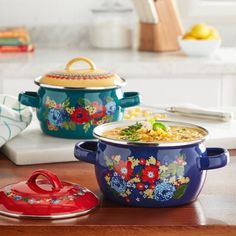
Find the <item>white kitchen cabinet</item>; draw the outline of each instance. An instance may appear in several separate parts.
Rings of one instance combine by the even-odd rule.
[[[235,105],[236,97],[235,99],[234,93],[236,85],[236,79],[232,76],[226,76],[228,77],[216,78],[192,78],[188,77],[184,78],[133,78],[127,79],[127,84],[124,89],[126,91],[138,91],[142,96],[142,103],[146,105],[177,104],[183,104],[190,103],[202,106],[218,107],[219,106],[231,106]],[[34,91],[38,91],[38,86],[34,84],[32,79],[10,78],[1,80],[1,93],[11,94],[18,97],[18,93],[25,90]]]
[[[3,79],[2,81],[2,85],[0,86],[1,90],[0,93],[2,93],[9,94],[14,96],[18,96],[18,94],[22,91],[36,91],[38,90],[38,86],[34,84],[33,80],[31,79],[13,78],[15,79],[10,78],[8,79]]]
[[[173,104],[183,104],[190,103],[202,106],[213,106],[211,107],[221,106],[223,101],[226,94],[222,96],[223,86],[221,77],[216,79],[210,78],[169,78],[157,79],[139,78],[137,79],[129,79],[125,90],[130,91],[139,91],[142,95],[143,100],[143,104],[148,105]]]
[[[236,88],[236,76],[234,75],[224,75],[221,82],[221,105],[224,106],[236,106],[236,92],[235,94]]]
[[[127,86],[123,89],[126,91],[138,91],[142,94],[143,100],[143,104],[151,105],[180,104],[190,103],[202,106],[218,107],[219,106],[236,106],[236,49],[232,48],[222,48],[216,56],[211,58],[196,58],[186,57],[179,52],[173,53],[166,53],[160,54],[156,53],[140,52],[129,50],[114,51],[110,50],[64,50],[38,49],[35,54],[0,55],[0,93],[5,93],[17,96],[20,91],[25,90],[30,90],[35,91],[39,88],[33,82],[34,78],[47,72],[58,68],[63,69],[68,60],[79,55],[84,55],[92,59],[96,63],[97,67],[114,72],[127,79]],[[75,68],[81,66],[76,64]]]

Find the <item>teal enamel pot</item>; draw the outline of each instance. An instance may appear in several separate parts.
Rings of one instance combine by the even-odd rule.
[[[40,86],[38,92],[31,92],[27,91],[19,93],[19,100],[22,104],[36,108],[38,118],[42,131],[47,134],[56,137],[76,139],[88,139],[93,138],[92,132],[95,127],[102,124],[115,121],[119,121],[123,119],[124,108],[135,106],[140,104],[140,94],[137,92],[123,92],[122,87],[126,84],[124,79],[115,74],[101,70],[98,70],[92,61],[85,57],[81,57],[70,60],[63,71],[51,72],[35,79],[35,83]],[[73,63],[82,61],[90,65],[90,69],[72,69]]]

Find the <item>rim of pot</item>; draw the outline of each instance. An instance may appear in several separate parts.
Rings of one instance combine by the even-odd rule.
[[[182,142],[184,141],[176,142],[139,142],[122,140],[111,138],[104,137],[102,134],[104,131],[109,130],[114,128],[123,127],[134,124],[137,122],[146,122],[146,120],[136,120],[134,121],[121,121],[108,123],[101,125],[97,126],[93,131],[93,136],[98,139],[104,141],[111,143],[118,144],[126,145],[139,146],[147,146],[164,147],[168,147],[185,146],[194,144],[201,143],[208,139],[209,135],[209,134],[208,130],[200,126],[191,123],[167,120],[157,120],[163,123],[186,127],[191,128],[195,128],[205,133],[205,135],[200,139],[198,139],[190,141]]]
[[[125,79],[121,77],[122,83],[118,85],[109,86],[105,87],[69,87],[59,86],[55,85],[43,84],[39,82],[42,77],[43,76],[38,76],[40,77],[35,78],[34,83],[39,86],[42,87],[48,88],[61,89],[78,90],[105,90],[109,89],[118,88],[125,86],[127,83]]]

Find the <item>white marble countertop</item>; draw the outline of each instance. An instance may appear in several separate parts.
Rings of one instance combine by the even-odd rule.
[[[227,75],[236,75],[236,48],[221,48],[213,58],[194,58],[184,56],[181,52],[173,53],[158,53],[140,52],[132,50],[118,50],[74,49],[43,49],[37,48],[35,53],[21,54],[0,54],[0,72],[1,78],[6,78],[8,79],[17,77],[18,78],[32,78],[58,68],[63,68],[67,61],[75,57],[84,56],[91,58],[97,65],[97,67],[112,71],[114,71],[120,75],[130,78],[143,78],[147,76],[151,78],[161,77],[165,76],[176,77],[184,75]]]

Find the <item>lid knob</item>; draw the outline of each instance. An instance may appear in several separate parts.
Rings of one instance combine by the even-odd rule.
[[[65,69],[65,70],[69,71],[73,70],[71,68],[74,63],[82,61],[83,62],[87,63],[90,67],[91,70],[96,70],[96,67],[94,63],[89,58],[83,57],[77,57],[79,58],[75,58],[69,61],[66,66]]]
[[[49,183],[52,185],[53,191],[60,191],[63,187],[63,186],[60,180],[56,175],[51,172],[47,170],[41,169],[37,169],[39,170],[34,171],[27,181],[27,184],[35,188],[39,188],[39,187],[36,182],[36,179],[41,175],[48,179]]]

